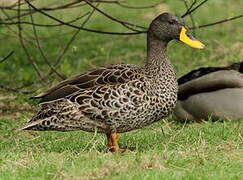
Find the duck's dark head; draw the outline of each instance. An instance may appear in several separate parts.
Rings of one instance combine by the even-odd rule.
[[[183,19],[179,16],[168,13],[163,13],[154,19],[150,25],[148,32],[148,35],[151,36],[156,39],[168,42],[171,40],[175,39],[180,41],[194,48],[197,48],[201,49],[205,47],[204,46],[201,42],[197,40],[191,35],[186,27],[185,27]]]

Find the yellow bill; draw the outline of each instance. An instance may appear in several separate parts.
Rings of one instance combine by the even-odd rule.
[[[199,41],[195,39],[192,38],[194,37],[189,37],[186,33],[187,29],[184,27],[182,27],[180,34],[180,39],[179,37],[180,41],[181,41],[190,46],[193,48],[203,49],[204,48],[204,44],[203,44]]]

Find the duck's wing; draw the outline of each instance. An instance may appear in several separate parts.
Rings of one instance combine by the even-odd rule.
[[[106,85],[110,84],[111,85],[119,84],[127,82],[132,79],[136,76],[136,71],[138,68],[137,66],[124,64],[120,64],[118,65],[111,65],[94,69],[89,70],[80,74],[67,79],[61,82],[55,86],[51,88],[45,92],[39,95],[32,97],[32,99],[41,99],[39,103],[43,103],[57,100],[68,96],[76,92],[83,90],[95,88],[99,86]]]
[[[180,85],[186,83],[190,81],[201,77],[210,73],[217,72],[215,71],[229,70],[233,70],[237,71],[241,73],[243,73],[243,61],[239,63],[235,63],[233,64],[228,66],[218,67],[203,67],[192,71],[183,76],[178,79],[178,85]]]
[[[186,82],[180,85],[179,84],[178,98],[179,100],[183,100],[188,98],[188,97],[199,93],[216,91],[217,90],[228,88],[242,88],[243,86],[243,78],[242,74],[238,71],[234,70],[217,70],[219,71],[212,72],[202,76]]]

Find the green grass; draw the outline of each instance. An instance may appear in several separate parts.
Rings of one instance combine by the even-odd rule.
[[[121,154],[106,153],[106,139],[104,135],[81,132],[23,132],[16,134],[13,130],[25,123],[34,114],[30,112],[0,112],[0,179],[116,179],[218,179],[243,179],[243,120],[234,121],[181,124],[173,121],[174,117],[170,117],[143,129],[121,134],[120,139],[120,146],[131,150]],[[65,56],[59,70],[67,76],[73,75],[90,68],[106,64],[123,62],[134,64],[143,64],[145,53],[146,35],[128,36],[119,36],[101,35],[84,32],[80,33]],[[171,42],[169,46],[169,56],[176,69],[178,77],[193,69],[203,66],[224,65],[242,60],[243,50],[242,18],[225,24],[202,29],[196,31],[197,38],[205,43],[206,49],[202,51],[195,50],[176,42]],[[15,50],[13,57],[0,65],[1,84],[12,87],[17,87],[21,85],[38,79],[26,57],[16,37],[5,29],[1,27],[0,34],[0,41],[5,43],[0,46],[0,55],[3,56],[11,50]],[[115,5],[99,6],[108,12],[121,19],[147,26],[152,18],[164,10],[180,14],[184,13],[183,2],[179,1],[171,1],[156,8],[141,10],[125,10]],[[196,23],[202,24],[211,22],[242,13],[243,2],[239,0],[232,1],[222,0],[218,1],[209,1],[194,14]],[[72,29],[67,28],[57,29],[38,28],[38,32],[43,39],[41,41],[44,51],[53,64],[61,49],[71,36]],[[8,92],[0,91],[0,107],[31,108],[36,111],[36,102],[28,100],[31,95],[22,95]],[[95,29],[126,32],[127,30],[119,25],[103,19],[105,18],[97,13],[86,26]],[[32,44],[26,44],[33,58],[37,59],[40,70],[47,73],[48,67],[44,64],[38,51]],[[58,78],[51,76],[50,80],[51,84],[37,84],[25,90],[39,89],[36,93],[41,92],[57,82]],[[83,10],[81,9],[73,9],[70,11],[56,12],[53,14],[67,20]],[[131,0],[129,4],[140,6],[148,4],[146,0],[140,1]],[[40,15],[33,16],[37,22],[53,22]],[[24,31],[32,33],[31,27],[24,25]],[[186,22],[190,27],[190,19],[186,18]],[[159,1],[152,0],[151,3]]]

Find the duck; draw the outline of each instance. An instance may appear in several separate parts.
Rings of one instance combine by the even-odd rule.
[[[190,72],[178,79],[178,99],[176,107],[174,110],[174,113],[177,118],[177,121],[183,122],[187,121],[192,122],[202,122],[211,119],[212,121],[216,121],[228,119],[238,119],[243,118],[243,60],[241,62],[219,67],[202,67],[198,69],[194,70]]]
[[[142,128],[160,120],[170,114],[173,110],[176,104],[178,87],[175,72],[173,66],[170,62],[166,52],[167,46],[170,41],[174,39],[182,42],[194,48],[201,49],[204,47],[203,43],[193,37],[180,16],[169,13],[162,13],[152,21],[147,32],[147,56],[144,65],[119,64],[107,65],[88,70],[77,75],[69,78],[59,83],[45,92],[31,98],[39,100],[40,110],[24,125],[17,130],[60,131],[68,131],[81,130],[89,132],[104,133],[107,137],[107,147],[110,152],[122,152],[126,150],[119,147],[118,138],[118,133],[123,133]]]

